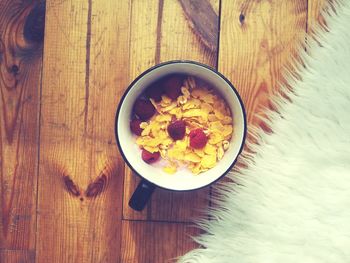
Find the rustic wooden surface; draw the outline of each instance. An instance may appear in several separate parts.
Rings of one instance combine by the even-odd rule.
[[[232,81],[241,94],[246,105],[250,125],[260,125],[254,114],[263,112],[263,108],[269,105],[269,98],[278,88],[278,82],[283,81],[281,71],[295,53],[294,48],[310,28],[322,21],[320,11],[326,7],[327,1],[298,0],[266,1],[197,0],[125,0],[121,1],[69,0],[47,0],[46,5],[40,0],[24,1],[0,0],[0,237],[0,263],[35,262],[125,262],[146,263],[170,262],[196,245],[188,236],[200,233],[189,223],[210,205],[210,188],[191,193],[172,193],[158,189],[147,207],[141,214],[128,208],[127,203],[139,179],[126,168],[117,150],[113,130],[115,109],[121,95],[131,81],[144,70],[157,63],[173,59],[189,59],[199,61],[218,69]]]
[[[35,251],[37,180],[39,136],[39,111],[40,83],[42,60],[44,7],[36,1],[28,2],[0,1],[0,141],[0,262],[33,262]]]
[[[129,4],[124,1],[106,1],[102,5],[89,1],[47,1],[42,84],[40,153],[39,182],[38,186],[37,255],[36,261],[44,263],[49,258],[51,262],[111,262],[119,257],[120,244],[124,165],[116,149],[114,138],[114,125],[115,105],[128,82],[128,71],[126,67],[128,60]],[[54,228],[58,231],[46,231]]]
[[[278,88],[278,82],[282,80],[281,75],[283,68],[295,53],[293,49],[303,38],[305,34],[307,15],[307,2],[302,0],[296,1],[238,1],[222,0],[220,47],[219,54],[219,70],[229,78],[239,90],[243,100],[247,109],[247,116],[250,123],[259,123],[258,119],[253,115],[263,111],[263,107],[267,107],[269,98]]]
[[[196,247],[189,237],[189,235],[199,235],[199,228],[195,228],[188,224],[182,223],[156,222],[158,223],[142,221],[123,221],[123,232],[122,234],[124,241],[121,248],[121,262],[125,263],[144,262],[173,262],[179,255],[183,255],[187,251]]]

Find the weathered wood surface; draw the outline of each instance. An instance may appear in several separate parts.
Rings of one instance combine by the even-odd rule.
[[[16,255],[23,255],[30,251],[35,249],[37,180],[39,133],[39,99],[43,37],[45,7],[37,1],[29,1],[21,2],[2,0],[0,4],[0,255],[9,260]],[[13,250],[20,250],[23,252],[17,252]]]
[[[340,2],[337,0],[325,0],[315,1],[309,0],[308,5],[308,32],[312,34],[313,28],[320,26],[318,25],[325,25],[325,20],[323,15],[328,13],[327,12],[330,10],[334,9],[334,7]]]
[[[37,253],[36,262],[75,262],[116,262],[120,257],[120,245],[124,165],[116,148],[114,136],[114,120],[116,105],[128,82],[128,62],[129,6],[127,1],[95,1],[76,0],[72,1],[47,1],[45,43],[43,65],[41,116],[39,185],[38,194]]]
[[[153,222],[139,221],[123,221],[123,231],[122,235],[123,237],[121,249],[122,253],[121,262],[126,263],[133,263],[138,262],[146,263],[157,262],[161,263],[170,262],[175,262],[175,259],[190,250],[196,247],[195,243],[188,237],[194,236],[199,234],[199,230],[188,224],[182,223]]]
[[[229,78],[240,92],[246,108],[249,124],[259,124],[262,122],[254,115],[263,113],[265,107],[269,107],[269,99],[279,87],[279,82],[283,81],[282,76],[283,69],[291,59],[299,42],[303,39],[305,35],[307,16],[307,1],[303,0],[287,1],[238,1],[222,0],[221,25],[219,59],[219,70]]]
[[[0,262],[3,263],[35,263],[35,250],[9,250],[5,249],[0,251]]]

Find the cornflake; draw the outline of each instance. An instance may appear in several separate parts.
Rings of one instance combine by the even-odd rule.
[[[142,122],[139,126],[143,129],[141,136],[137,136],[136,143],[140,147],[152,153],[159,151],[162,158],[168,163],[163,168],[164,173],[175,174],[179,167],[186,167],[194,174],[199,174],[212,168],[223,158],[225,152],[229,147],[229,142],[231,139],[233,131],[233,122],[231,113],[224,99],[205,85],[199,85],[201,82],[192,77],[187,77],[184,81],[181,90],[181,95],[174,101],[165,95],[162,95],[161,99],[158,103],[151,99],[152,104],[156,107],[157,113],[147,122]],[[190,147],[188,135],[192,129],[201,128],[208,138],[207,144],[201,149],[194,149]],[[183,139],[175,141],[170,137],[167,131],[168,126],[174,119],[186,121],[186,132]]]

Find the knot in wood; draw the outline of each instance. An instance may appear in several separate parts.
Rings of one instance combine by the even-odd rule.
[[[107,184],[107,177],[103,172],[95,181],[90,184],[89,185],[85,193],[86,197],[91,198],[97,197],[98,195],[102,193]]]
[[[42,42],[44,38],[45,18],[45,2],[41,2],[34,6],[34,7],[28,15],[24,24],[24,29],[23,31],[24,37],[27,41],[31,42],[40,43]]]

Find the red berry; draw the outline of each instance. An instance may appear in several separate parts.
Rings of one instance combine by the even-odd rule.
[[[207,136],[206,135],[203,131],[202,129],[198,128],[197,129],[191,130],[189,134],[190,142],[190,146],[195,149],[199,149],[203,148],[206,144],[208,140]]]
[[[167,130],[170,137],[175,140],[180,140],[184,138],[186,130],[186,125],[184,121],[180,120],[176,120],[168,125]]]
[[[163,95],[163,89],[159,82],[157,82],[153,84],[146,89],[145,93],[147,97],[151,98],[156,102],[160,102],[162,98],[161,96]]]
[[[142,151],[142,157],[143,161],[144,161],[149,164],[156,162],[159,158],[161,153],[157,152],[152,153],[144,149]]]
[[[142,99],[137,99],[134,105],[133,109],[135,114],[143,121],[145,121],[149,119],[153,116],[155,112],[155,108],[152,103],[148,100]]]
[[[139,136],[140,136],[143,130],[140,126],[141,122],[140,120],[136,119],[135,119],[131,121],[130,124],[130,128],[133,133]]]
[[[183,77],[180,75],[172,75],[165,78],[162,83],[163,88],[166,95],[173,100],[177,99],[181,94],[181,89],[183,82]]]

